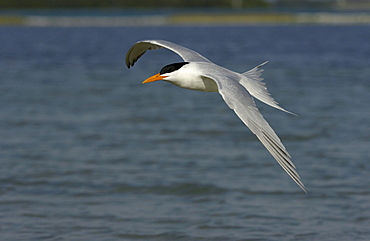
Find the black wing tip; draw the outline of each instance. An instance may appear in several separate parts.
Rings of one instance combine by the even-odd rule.
[[[127,61],[126,64],[127,68],[129,69],[134,66],[134,63],[131,63]]]

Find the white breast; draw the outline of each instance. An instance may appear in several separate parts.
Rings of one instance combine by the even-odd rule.
[[[196,63],[191,63],[184,66],[178,70],[171,73],[163,80],[169,82],[179,87],[187,89],[208,92],[218,92],[218,88],[216,83],[212,79],[202,76],[201,73],[205,70],[200,68]]]

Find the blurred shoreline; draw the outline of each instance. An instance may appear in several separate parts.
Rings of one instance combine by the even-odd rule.
[[[203,12],[199,11],[189,12],[162,12],[142,11],[138,10],[134,11],[122,11],[124,12],[106,10],[99,13],[80,10],[74,11],[72,15],[69,11],[42,10],[38,11],[0,11],[0,26],[19,26],[42,27],[101,27],[146,26],[179,25],[252,25],[265,24],[269,25],[280,24],[337,24],[341,25],[346,24],[370,24],[370,13],[366,11],[362,12],[321,11],[293,12],[242,12],[238,11],[234,12]]]

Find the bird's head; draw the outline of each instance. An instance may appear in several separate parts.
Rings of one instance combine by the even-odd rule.
[[[150,77],[141,83],[147,83],[156,81],[161,80],[169,81],[174,80],[176,79],[176,75],[178,75],[181,68],[185,65],[189,63],[190,62],[182,62],[178,63],[175,63],[164,66],[159,73]]]

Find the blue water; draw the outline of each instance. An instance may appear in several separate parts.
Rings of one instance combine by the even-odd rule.
[[[370,240],[370,145],[370,94],[370,26],[232,26],[226,27],[141,27],[115,28],[44,28],[0,27],[0,224],[1,240],[285,240]],[[139,40],[156,38],[170,40],[198,51],[216,63],[241,73],[269,59],[263,75],[271,94],[287,110],[297,113],[297,118],[257,102],[262,113],[276,131],[291,154],[309,194],[305,194],[286,174],[259,142],[226,105],[217,93],[205,93],[181,89],[167,83],[140,84],[145,78],[156,73],[166,64],[181,60],[174,54],[166,50],[150,51],[129,71],[124,64],[125,53],[133,43]]]

